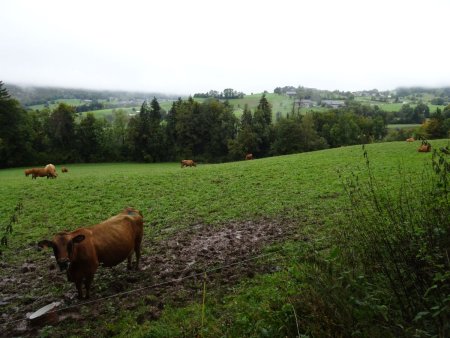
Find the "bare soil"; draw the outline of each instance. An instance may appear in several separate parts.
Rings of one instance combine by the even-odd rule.
[[[226,288],[243,278],[251,278],[256,274],[276,271],[279,267],[277,262],[266,259],[252,259],[261,255],[262,249],[268,245],[294,238],[306,240],[298,234],[299,224],[291,221],[262,219],[257,221],[234,222],[215,227],[209,225],[199,224],[183,230],[174,230],[172,234],[161,234],[159,239],[145,239],[143,244],[144,248],[139,271],[127,271],[125,262],[113,268],[99,268],[95,277],[89,300],[77,300],[74,284],[67,281],[65,274],[60,272],[50,251],[38,253],[30,252],[30,258],[20,266],[13,266],[0,262],[1,275],[0,280],[0,336],[38,336],[44,322],[39,325],[32,325],[26,316],[51,302],[60,302],[57,319],[47,325],[64,326],[64,331],[60,335],[76,334],[81,322],[108,316],[110,321],[123,310],[130,310],[145,305],[148,310],[136,318],[138,323],[159,318],[166,304],[181,305],[198,300],[202,292],[203,279],[206,274],[208,289],[226,293]],[[36,250],[31,245],[25,250]]]

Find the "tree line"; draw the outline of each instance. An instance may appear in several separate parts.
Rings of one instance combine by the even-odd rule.
[[[113,119],[98,118],[91,113],[81,116],[74,107],[61,103],[54,110],[48,109],[27,111],[7,91],[0,81],[0,168],[51,163],[131,161],[150,162],[178,161],[187,158],[202,162],[220,162],[244,159],[246,153],[251,153],[257,158],[316,150],[379,141],[387,135],[387,113],[376,107],[353,102],[346,107],[325,112],[315,112],[304,115],[292,113],[273,122],[271,105],[263,93],[258,105],[253,111],[245,105],[243,113],[238,119],[233,112],[233,107],[226,101],[210,98],[200,103],[192,98],[175,100],[167,113],[161,108],[156,97],[150,102],[144,101],[138,114],[131,116],[119,109],[113,113]],[[436,134],[447,132],[445,123],[450,123],[450,108],[436,115],[436,124],[432,118],[427,122]]]
[[[246,95],[242,92],[239,92],[231,88],[226,88],[228,89],[224,89],[221,93],[215,90],[210,90],[209,92],[205,93],[196,93],[194,94],[194,98],[207,98],[228,99],[240,99],[244,97]]]

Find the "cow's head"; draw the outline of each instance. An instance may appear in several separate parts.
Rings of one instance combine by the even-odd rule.
[[[67,269],[69,265],[74,259],[74,245],[75,245],[81,242],[86,238],[83,234],[76,235],[64,232],[63,233],[59,233],[54,236],[52,241],[46,240],[40,241],[37,245],[41,248],[45,248],[52,247],[54,254],[61,271],[63,271]]]

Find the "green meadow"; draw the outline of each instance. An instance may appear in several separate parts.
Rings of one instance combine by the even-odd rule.
[[[24,211],[16,231],[31,229],[38,234],[46,234],[42,229],[54,226],[71,227],[98,222],[129,205],[141,209],[149,222],[154,222],[160,227],[170,227],[198,222],[215,223],[230,220],[263,216],[270,217],[288,213],[295,215],[303,207],[302,213],[308,213],[312,210],[323,211],[329,206],[330,200],[322,201],[320,195],[341,193],[341,185],[338,178],[338,171],[357,170],[361,162],[361,146],[355,146],[300,154],[223,164],[200,164],[195,168],[180,168],[179,163],[155,164],[68,164],[69,174],[60,174],[56,180],[39,178],[35,180],[25,177],[22,169],[8,169],[0,171],[1,221],[5,221],[19,199],[23,201]],[[410,144],[399,142],[367,145],[374,164],[378,164],[380,173],[389,181],[400,163],[419,169],[429,154],[416,153],[418,142]],[[56,164],[57,168],[64,164]]]
[[[200,224],[210,228],[226,228],[232,222],[271,220],[295,225],[295,233],[282,242],[263,248],[263,252],[281,251],[283,258],[268,272],[239,276],[237,284],[215,289],[199,284],[200,297],[181,303],[168,303],[156,319],[145,318],[147,303],[141,300],[155,297],[150,290],[134,303],[132,309],[120,307],[113,299],[107,301],[106,309],[98,305],[84,305],[81,312],[84,319],[82,327],[72,320],[61,321],[58,325],[40,328],[40,335],[129,336],[158,337],[199,335],[206,337],[229,336],[246,336],[251,337],[297,335],[296,324],[302,324],[289,304],[294,301],[299,289],[298,278],[302,274],[301,263],[307,246],[319,254],[326,251],[328,240],[342,223],[348,221],[349,201],[341,183],[353,173],[367,177],[361,145],[285,156],[219,164],[199,164],[194,168],[181,168],[179,163],[144,164],[130,163],[92,164],[57,164],[58,179],[39,178],[35,180],[24,176],[24,168],[0,170],[0,236],[19,202],[22,206],[17,223],[13,223],[13,232],[8,235],[8,246],[2,246],[1,262],[11,271],[18,271],[25,262],[43,261],[43,253],[36,250],[35,243],[65,229],[73,230],[79,227],[94,224],[118,213],[126,206],[132,206],[142,211],[145,225],[144,257],[152,253],[151,243],[164,243],[180,230],[189,231]],[[419,181],[424,168],[430,164],[431,153],[417,153],[419,141],[411,143],[397,142],[366,145],[374,176],[380,180],[386,190],[395,191],[400,189],[402,173],[406,168],[413,181]],[[58,300],[63,292],[75,291],[71,283],[62,281],[58,287],[35,283],[32,289],[18,290],[19,297],[5,309],[18,308],[12,319],[22,318],[21,307],[25,298],[38,299],[45,296]],[[94,283],[94,299],[101,293],[104,286],[97,274]],[[447,145],[449,140],[433,140],[431,144],[435,147]],[[70,170],[65,175],[59,170],[64,165]],[[29,272],[39,279],[40,270]],[[6,277],[0,269],[0,281]],[[308,238],[307,242],[298,240],[303,237]],[[117,270],[126,268],[122,264]]]

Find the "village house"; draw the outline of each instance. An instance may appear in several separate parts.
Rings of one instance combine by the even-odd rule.
[[[301,100],[296,100],[295,103],[298,107],[303,108],[311,108],[315,106],[316,106],[316,102],[309,99],[299,99]]]
[[[345,101],[341,100],[322,100],[321,103],[322,106],[333,108],[339,108],[345,106]]]
[[[286,94],[288,97],[292,98],[296,96],[298,94],[294,91],[287,91]]]

